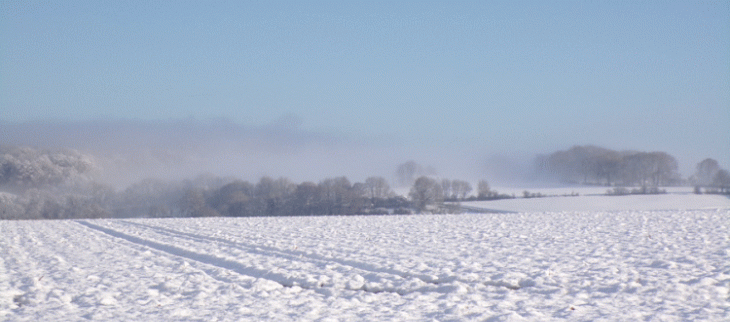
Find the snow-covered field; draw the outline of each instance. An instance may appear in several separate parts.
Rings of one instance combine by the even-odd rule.
[[[639,211],[662,210],[693,210],[730,208],[730,197],[719,195],[702,195],[678,193],[668,193],[656,195],[626,195],[622,196],[588,195],[582,194],[576,197],[566,197],[558,196],[526,199],[522,198],[485,201],[463,202],[462,206],[468,209],[502,212],[557,212],[572,211],[589,212],[612,211]]]
[[[148,321],[171,320],[215,321],[309,321],[387,321],[392,320],[485,321],[655,321],[730,321],[730,208],[703,199],[673,210],[668,203],[654,210],[647,200],[634,200],[634,209],[488,214],[331,217],[19,221],[0,221],[0,321]]]

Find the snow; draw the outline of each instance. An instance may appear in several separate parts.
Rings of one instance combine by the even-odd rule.
[[[460,204],[467,209],[500,212],[551,212],[574,211],[587,211],[594,212],[598,211],[661,210],[723,209],[730,209],[730,197],[719,195],[703,195],[676,193],[669,193],[656,195],[629,195],[617,196],[595,195],[581,195],[577,197],[568,197],[558,196],[524,199],[526,198],[507,199],[488,201],[464,202]]]
[[[655,196],[592,196],[521,199],[524,208],[543,206],[541,212],[440,215],[323,217],[224,218],[103,220],[0,221],[0,321],[67,321],[90,320],[117,321],[165,320],[228,321],[251,320],[296,321],[350,321],[354,320],[443,321],[634,321],[730,320],[730,209],[726,198],[704,195],[672,194]]]

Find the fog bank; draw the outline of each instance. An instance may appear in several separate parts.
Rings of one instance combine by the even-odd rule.
[[[360,181],[369,176],[382,176],[391,180],[397,165],[408,160],[412,160],[435,169],[439,176],[471,180],[486,179],[485,158],[478,149],[410,144],[397,138],[381,137],[376,138],[358,137],[352,135],[311,131],[300,129],[298,119],[288,115],[268,125],[255,127],[239,125],[223,119],[201,121],[195,120],[144,121],[138,120],[103,120],[68,122],[43,122],[0,123],[0,144],[29,146],[41,148],[70,148],[94,156],[98,167],[98,180],[121,188],[145,178],[172,179],[190,178],[202,173],[208,173],[219,176],[231,176],[256,182],[261,176],[286,177],[296,181],[318,181],[327,177],[346,176],[352,180]]]

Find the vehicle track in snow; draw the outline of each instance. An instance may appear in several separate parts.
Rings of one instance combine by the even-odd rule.
[[[414,320],[603,320],[727,320],[730,284],[728,211],[557,213],[545,214],[320,218],[237,218],[9,221],[0,224],[0,320],[15,321],[56,320],[60,321],[165,319],[234,321],[244,319],[269,320],[318,320],[335,316],[344,320],[409,320],[404,311]],[[438,283],[427,283],[413,276],[438,276]]]
[[[279,284],[284,287],[290,287],[294,286],[294,282],[284,276],[268,271],[254,268],[228,259],[189,250],[179,247],[145,238],[139,237],[110,228],[97,225],[87,221],[78,221],[78,223],[89,228],[94,230],[116,238],[122,239],[130,243],[142,246],[193,261],[221,268],[254,278],[258,278],[270,280]]]
[[[365,272],[361,275],[382,274],[390,274],[405,279],[417,279],[429,284],[436,285],[442,285],[450,283],[457,282],[467,285],[473,285],[479,283],[489,286],[502,287],[512,290],[517,290],[521,288],[531,286],[530,281],[524,281],[520,283],[512,283],[504,281],[488,281],[476,282],[472,280],[463,279],[456,275],[443,275],[439,276],[424,274],[420,274],[392,268],[374,265],[364,262],[326,256],[309,251],[288,250],[283,248],[261,245],[254,245],[241,243],[225,238],[208,236],[180,231],[158,226],[128,221],[122,221],[126,224],[137,226],[158,231],[171,236],[176,237],[190,238],[210,242],[227,244],[233,247],[249,252],[267,256],[279,256],[290,260],[301,261],[302,258],[306,258],[311,261],[326,264],[334,263],[338,265],[349,267]],[[400,294],[410,293],[409,291],[399,290],[390,290]]]
[[[379,274],[381,273],[393,275],[403,278],[416,278],[431,284],[439,284],[456,280],[457,276],[448,276],[441,278],[434,276],[422,274],[417,274],[401,270],[373,265],[363,262],[339,258],[329,257],[315,253],[296,250],[289,250],[276,247],[261,245],[246,244],[238,242],[225,238],[208,236],[184,232],[162,227],[126,221],[124,223],[154,230],[163,234],[168,234],[173,237],[177,237],[190,238],[208,242],[220,243],[252,253],[268,256],[277,256],[291,260],[301,261],[303,257],[311,261],[325,264],[329,264],[333,263],[338,265],[345,266],[365,272]]]
[[[243,244],[229,239],[190,233],[157,226],[127,221],[121,221],[116,223],[143,229],[133,235],[125,230],[96,225],[88,222],[79,222],[86,226],[127,241],[202,263],[215,266],[255,278],[266,279],[277,283],[284,287],[298,287],[328,293],[327,289],[362,291],[373,293],[388,292],[402,295],[418,292],[433,292],[446,293],[472,287],[478,284],[515,290],[531,285],[529,283],[517,284],[501,281],[487,281],[477,282],[465,280],[455,276],[439,277],[412,273],[350,260],[327,257],[311,253],[268,246]],[[244,264],[240,252],[233,254],[232,249],[241,251],[247,255],[258,258],[258,263],[264,263],[264,267]],[[215,255],[211,255],[204,251],[190,250],[194,246],[215,247],[209,251],[219,252]],[[190,244],[183,247],[170,245],[170,241]]]

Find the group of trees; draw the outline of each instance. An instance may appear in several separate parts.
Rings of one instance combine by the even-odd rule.
[[[285,178],[274,179],[264,176],[255,185],[245,181],[211,176],[201,176],[193,180],[169,181],[146,179],[134,184],[119,192],[108,186],[97,183],[93,180],[92,172],[96,168],[91,157],[72,150],[59,150],[55,151],[23,147],[0,147],[0,219],[36,219],[193,216],[271,216],[294,215],[333,215],[402,212],[409,212],[410,201],[393,193],[387,181],[381,177],[370,177],[363,182],[353,184],[345,177],[329,178],[318,183],[308,182],[296,184]]]
[[[391,190],[386,180],[380,177],[370,177],[363,183],[352,183],[345,177],[328,178],[317,183],[307,182],[296,184],[285,178],[274,179],[263,176],[256,185],[245,181],[236,180],[217,189],[207,191],[199,189],[186,191],[183,206],[188,215],[195,216],[220,215],[225,216],[276,216],[299,215],[338,215],[376,213],[388,213],[382,207],[386,205],[404,206],[408,203],[398,198]]]
[[[558,151],[551,154],[538,156],[535,161],[537,175],[551,177],[564,182],[602,185],[641,186],[664,186],[681,184],[681,178],[678,172],[678,163],[674,157],[664,152],[615,151],[595,146],[575,146],[565,151]]]
[[[695,185],[695,192],[701,192],[703,188],[709,193],[730,193],[730,172],[721,168],[716,160],[709,158],[704,160],[697,164],[695,173],[687,180],[683,180],[678,172],[678,163],[674,157],[664,152],[613,151],[609,149],[589,145],[587,146],[575,146],[570,149],[536,157],[535,162],[535,169],[538,176],[551,178],[570,183],[577,183],[625,187],[635,186],[643,188],[634,190],[620,189],[611,190],[613,194],[638,193],[650,193],[661,191],[656,187],[687,184]]]
[[[350,215],[359,214],[408,214],[417,211],[437,211],[444,200],[458,200],[466,194],[460,187],[466,183],[455,179],[457,188],[452,195],[445,194],[441,186],[449,180],[438,181],[427,177],[420,177],[414,184],[410,199],[395,194],[383,177],[371,177],[362,182],[352,183],[345,177],[328,178],[317,183],[307,182],[296,184],[285,178],[273,179],[265,176],[255,184],[246,181],[208,176],[202,176],[193,180],[169,181],[146,179],[117,192],[107,186],[94,183],[86,185],[62,185],[50,188],[30,188],[19,194],[0,193],[0,219],[115,218],[145,217],[268,216]],[[425,181],[429,187],[426,192],[420,192]]]
[[[317,183],[312,182],[294,183],[285,178],[274,179],[264,177],[256,184],[238,180],[229,183],[217,189],[208,190],[198,189],[188,189],[184,194],[181,205],[184,216],[263,216],[326,215],[381,214],[406,214],[414,212],[440,211],[444,201],[460,201],[470,199],[471,186],[468,182],[460,180],[437,179],[425,176],[421,176],[414,181],[407,199],[394,193],[385,178],[379,177],[369,177],[363,182],[352,183],[345,177],[328,178]],[[480,181],[479,186],[479,196],[483,198],[495,197],[497,193],[490,191],[487,181]]]
[[[434,177],[421,176],[414,180],[408,198],[395,194],[385,178],[373,176],[361,182],[352,183],[345,177],[327,178],[317,183],[311,182],[295,183],[285,178],[264,177],[255,183],[229,178],[223,178],[210,175],[200,176],[192,180],[170,181],[146,179],[131,185],[122,191],[91,181],[70,180],[80,171],[65,171],[68,178],[56,177],[44,174],[49,167],[34,167],[41,173],[20,176],[17,164],[5,161],[13,171],[7,171],[0,189],[13,192],[0,192],[0,219],[120,218],[146,217],[261,216],[289,216],[377,214],[408,214],[416,212],[444,212],[444,201],[454,201],[496,198],[497,194],[490,189],[487,181],[479,181],[476,196],[471,195],[473,189],[470,183],[462,180],[438,179]],[[45,160],[44,154],[22,149],[22,155],[35,155]],[[23,165],[41,161],[27,160]],[[40,180],[36,178],[56,178]]]
[[[121,191],[93,181],[92,174],[97,168],[92,157],[70,150],[43,150],[24,147],[0,147],[0,219],[114,218],[145,217],[256,216],[390,214],[454,211],[443,204],[468,200],[488,200],[515,197],[497,194],[485,180],[477,182],[476,191],[468,181],[438,178],[433,175],[434,171],[410,161],[397,166],[396,180],[411,187],[407,198],[394,193],[384,177],[370,177],[362,182],[351,183],[346,177],[327,178],[317,183],[311,182],[295,183],[285,178],[262,177],[257,183],[208,175],[189,180],[173,181],[145,179]],[[642,186],[647,192],[658,186],[680,183],[676,160],[664,152],[619,152],[592,146],[577,146],[568,150],[538,157],[536,163],[540,174],[554,176],[564,181],[619,186]],[[730,174],[713,159],[707,159],[697,164],[697,171],[689,180],[700,193],[700,187],[711,193],[730,193]],[[525,197],[537,197],[541,195],[525,192]]]
[[[94,213],[101,217],[108,214],[100,205],[108,200],[103,200],[105,191],[111,189],[103,189],[101,185],[94,183],[91,179],[96,166],[93,158],[73,150],[48,150],[25,147],[18,147],[0,146],[0,219],[23,218],[74,218],[82,214]]]
[[[696,165],[696,173],[690,177],[690,183],[695,186],[695,192],[699,193],[703,187],[706,192],[715,193],[730,193],[730,171],[721,168],[716,160],[709,158],[707,158]]]
[[[497,191],[491,190],[487,180],[480,180],[477,185],[476,197],[470,194],[472,190],[471,184],[465,181],[444,179],[440,180],[426,176],[420,176],[414,183],[409,192],[409,197],[412,203],[412,207],[419,212],[427,211],[439,211],[444,202],[453,202],[483,200],[492,200],[497,199],[512,198],[512,196],[500,195]]]
[[[4,186],[10,189],[23,189],[31,187],[50,186],[77,181],[87,181],[95,165],[92,157],[80,153],[74,150],[45,150],[26,147],[16,147],[0,146],[0,186]]]

